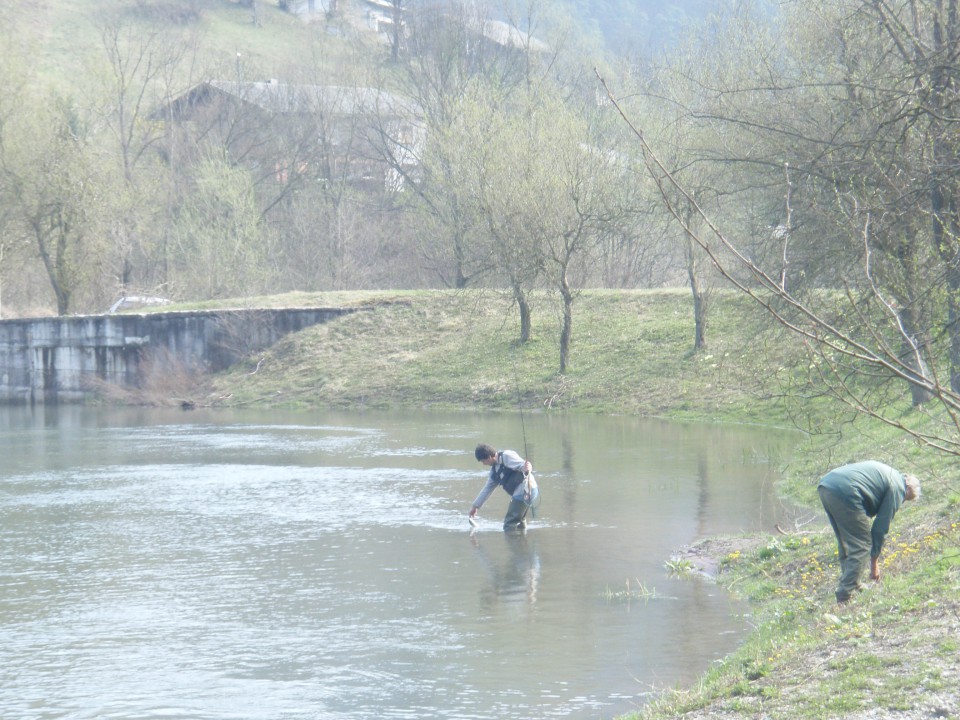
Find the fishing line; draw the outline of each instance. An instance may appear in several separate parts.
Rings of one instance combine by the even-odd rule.
[[[525,426],[525,421],[522,404],[522,400],[517,362],[515,355],[511,354],[511,358],[513,365],[515,387],[517,395],[517,405],[520,416],[524,448],[524,461],[529,460],[529,451]],[[535,518],[540,504],[540,493],[538,488],[535,496],[529,486],[528,474],[524,474],[524,482],[526,486],[524,501],[531,511],[531,515]],[[476,529],[479,527],[479,521],[471,515],[467,517],[471,528]]]
[[[516,356],[512,355],[513,366],[515,379],[515,387],[517,395],[517,404],[520,416],[524,447],[524,458],[525,460],[529,458],[529,454],[525,429],[525,426],[520,389],[519,377],[517,367]]]
[[[519,378],[516,356],[515,354],[511,354],[513,365],[515,383],[515,387],[517,395],[517,404],[520,416],[523,440],[524,444],[524,460],[529,461],[529,452],[527,441]],[[540,494],[538,488],[535,497],[529,487],[527,475],[524,481],[527,486],[524,501],[530,509],[532,517],[536,519],[537,510],[540,503]],[[527,495],[530,495],[530,501],[526,502]]]

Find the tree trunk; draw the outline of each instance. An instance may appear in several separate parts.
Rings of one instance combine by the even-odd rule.
[[[706,333],[708,314],[708,306],[707,297],[697,265],[697,245],[688,233],[686,251],[688,276],[693,299],[695,328],[694,350],[698,351],[706,347]]]
[[[561,375],[566,372],[568,364],[570,343],[572,335],[572,314],[573,296],[566,275],[565,271],[561,278],[560,290],[563,300],[563,316],[561,333],[560,338],[560,363],[559,372]]]
[[[707,317],[708,313],[707,309],[708,305],[706,297],[697,280],[691,279],[691,286],[693,299],[695,326],[695,335],[694,350],[698,351],[706,347],[706,335]]]
[[[402,0],[393,0],[393,21],[391,49],[391,58],[394,63],[398,62],[400,53],[402,8]]]
[[[948,322],[946,327],[950,340],[950,384],[953,392],[960,392],[960,313],[957,308],[960,301],[960,270],[957,257],[960,250],[955,232],[960,226],[957,203],[958,190],[952,175],[957,159],[957,147],[953,125],[948,125],[942,120],[944,109],[956,93],[955,66],[947,63],[937,63],[931,74],[931,104],[935,112],[932,129],[933,172],[931,179],[930,203],[932,214],[932,241],[946,267],[946,280],[948,292]],[[957,0],[948,0],[943,16],[934,16],[934,49],[939,53],[953,53],[958,29],[958,11]]]
[[[903,340],[900,358],[902,363],[918,378],[929,378],[929,372],[924,357],[924,345],[915,330],[917,326],[915,312],[911,307],[900,309],[898,315],[906,336]],[[931,391],[912,381],[910,385],[912,404],[915,408],[920,406],[932,399]]]
[[[520,317],[520,342],[525,343],[529,341],[531,337],[532,323],[532,311],[530,303],[526,293],[520,285],[515,283],[513,288],[514,294],[514,298],[518,306]]]
[[[947,325],[950,336],[950,387],[953,392],[960,393],[960,269],[956,260],[951,263],[947,274],[948,292],[948,321]]]
[[[58,316],[66,316],[70,310],[70,291],[67,280],[66,262],[67,235],[64,229],[63,220],[59,212],[55,211],[53,217],[31,219],[30,223],[36,239],[38,251],[56,299]],[[55,246],[51,251],[51,244]]]
[[[464,257],[464,242],[462,233],[459,229],[454,232],[453,239],[453,243],[455,266],[455,288],[459,290],[467,288],[468,283],[468,279],[464,271],[465,262]]]

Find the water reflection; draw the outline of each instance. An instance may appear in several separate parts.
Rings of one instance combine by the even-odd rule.
[[[481,566],[487,579],[481,594],[482,606],[489,610],[494,605],[501,603],[508,605],[535,605],[540,582],[541,563],[536,550],[535,534],[526,533],[506,532],[499,537],[483,536],[483,543],[479,534],[475,529],[471,534],[471,540],[481,560]],[[490,545],[496,546],[491,553]]]
[[[538,516],[524,535],[503,534],[500,522],[508,500],[504,492],[489,499],[478,529],[471,531],[465,516],[484,473],[471,454],[479,437],[507,443],[521,434],[518,417],[469,414],[225,413],[62,408],[41,410],[0,408],[0,717],[23,718],[311,718],[602,718],[633,709],[651,689],[689,681],[730,650],[744,627],[741,605],[708,583],[671,578],[662,566],[672,550],[705,534],[774,528],[779,510],[772,489],[778,457],[790,438],[753,429],[710,428],[625,418],[593,418],[535,415],[525,421],[544,499]],[[630,580],[655,591],[649,600],[611,601],[608,591]]]

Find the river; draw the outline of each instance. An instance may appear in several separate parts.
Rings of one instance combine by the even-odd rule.
[[[768,430],[581,415],[384,412],[191,411],[65,407],[0,409],[0,717],[7,718],[362,720],[377,718],[606,719],[640,707],[655,691],[691,681],[734,648],[748,626],[747,607],[705,578],[672,575],[664,564],[674,550],[710,534],[773,529],[782,512],[773,489],[779,460],[795,442],[791,435]],[[500,528],[508,498],[499,490],[481,510],[479,528],[472,530],[465,516],[486,475],[472,455],[477,442],[514,449],[533,460],[543,504],[524,535],[505,535]]]

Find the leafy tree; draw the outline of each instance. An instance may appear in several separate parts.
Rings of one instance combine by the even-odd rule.
[[[526,225],[541,235],[549,272],[562,301],[562,321],[559,345],[559,372],[563,375],[568,370],[573,332],[573,306],[578,290],[589,274],[589,268],[608,235],[621,236],[624,227],[633,227],[637,204],[631,159],[612,149],[609,135],[599,123],[588,123],[584,115],[555,97],[546,99],[526,117],[533,136],[527,143],[528,150],[537,154],[533,161],[536,166],[534,198]]]
[[[493,259],[479,250],[478,234],[484,232],[474,188],[465,178],[477,138],[470,134],[484,129],[470,126],[475,115],[488,112],[496,103],[503,102],[524,81],[515,53],[501,53],[495,44],[483,41],[484,27],[491,17],[485,5],[464,2],[423,4],[408,19],[408,50],[404,58],[401,90],[412,99],[422,120],[421,131],[405,139],[383,124],[384,150],[396,171],[403,177],[410,199],[408,206],[423,227],[421,251],[427,264],[447,287],[466,288],[491,270]],[[405,163],[407,156],[417,159],[415,166]]]
[[[543,177],[543,165],[538,162],[537,146],[530,146],[529,141],[537,137],[537,132],[525,123],[524,107],[482,81],[471,85],[471,93],[464,98],[461,121],[453,138],[464,149],[462,157],[454,168],[463,197],[474,196],[476,205],[472,206],[483,232],[476,235],[479,245],[474,251],[478,257],[486,258],[490,264],[491,283],[508,286],[519,313],[521,343],[531,339],[533,306],[532,293],[546,267],[542,232],[527,224],[538,211],[537,180]]]
[[[576,287],[589,276],[587,259],[597,257],[600,244],[615,236],[622,238],[636,203],[631,183],[623,182],[628,164],[588,122],[582,101],[596,98],[575,78],[583,69],[566,53],[563,18],[553,18],[542,26],[556,31],[553,47],[533,38],[531,32],[518,32],[503,45],[486,41],[487,16],[459,3],[452,14],[432,15],[429,34],[415,22],[410,35],[407,85],[422,107],[426,128],[418,176],[408,175],[414,208],[420,213],[429,236],[450,238],[448,242],[426,246],[425,251],[448,283],[459,288],[482,277],[495,285],[506,285],[519,313],[521,343],[531,339],[534,289],[545,282],[555,285],[563,301],[564,319],[560,342],[560,369],[567,371]],[[541,16],[539,2],[510,9],[508,28],[538,29]]]
[[[62,97],[52,96],[38,100],[22,96],[23,111],[5,125],[2,168],[12,214],[24,233],[31,238],[55,297],[58,315],[66,315],[73,310],[78,295],[95,287],[104,254],[101,220],[110,201],[110,181],[98,156],[95,133],[91,120],[77,105]]]
[[[126,293],[131,286],[159,286],[165,284],[164,210],[169,207],[169,184],[161,162],[162,145],[165,138],[163,125],[150,118],[155,109],[175,92],[181,74],[196,50],[196,38],[189,33],[183,35],[141,28],[129,23],[107,22],[100,27],[100,36],[106,65],[93,70],[102,83],[103,114],[113,151],[107,155],[120,164],[116,174],[123,179],[115,197],[116,215],[109,223],[109,237],[113,245],[113,271],[120,292]]]
[[[914,2],[895,7],[880,1],[809,2],[786,13],[774,27],[754,16],[733,13],[713,28],[708,47],[712,64],[671,78],[688,84],[686,116],[710,141],[687,149],[694,162],[736,169],[736,175],[717,174],[717,197],[726,197],[725,207],[713,214],[701,205],[694,189],[634,125],[652,174],[661,184],[665,206],[725,276],[806,341],[817,383],[859,412],[869,413],[946,452],[960,453],[958,374],[959,370],[957,239],[956,86],[955,38],[960,37],[956,2]],[[914,407],[926,408],[932,399],[943,413],[934,418],[901,414],[892,400],[897,380],[910,389]],[[699,229],[683,213],[690,206],[700,221]],[[773,218],[762,224],[743,209]]]
[[[187,196],[179,210],[176,232],[177,246],[172,258],[176,265],[177,289],[180,297],[217,298],[255,294],[270,287],[276,276],[274,242],[271,235],[263,226],[250,174],[229,162],[222,155],[210,157],[198,165],[195,188]]]
[[[4,277],[12,246],[18,243],[14,240],[12,202],[7,193],[12,189],[8,185],[8,176],[3,172],[0,176],[0,318],[3,318]],[[10,143],[9,132],[9,122],[15,117],[20,95],[23,91],[23,83],[18,84],[11,81],[7,85],[7,91],[0,96],[0,158],[6,157],[6,149]],[[19,68],[9,67],[10,58],[17,56],[3,52],[0,61],[0,77],[11,78],[19,76]]]

